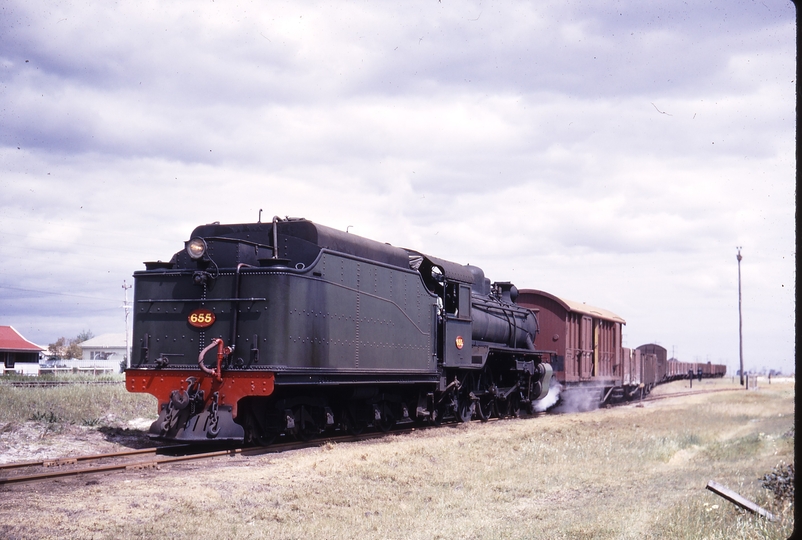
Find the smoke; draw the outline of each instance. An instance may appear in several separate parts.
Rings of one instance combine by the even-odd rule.
[[[534,409],[537,412],[544,412],[557,403],[560,398],[562,387],[555,377],[550,378],[550,387],[547,396],[542,399],[535,402]]]
[[[601,390],[598,388],[572,388],[560,393],[560,403],[554,408],[552,412],[559,413],[563,413],[584,412],[594,410],[599,407],[600,394]]]

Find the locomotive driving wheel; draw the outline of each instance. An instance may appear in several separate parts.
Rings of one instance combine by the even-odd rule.
[[[499,418],[514,418],[520,416],[521,408],[521,404],[520,395],[516,392],[514,392],[498,404],[498,413]]]
[[[476,403],[472,398],[472,393],[469,392],[460,396],[458,400],[457,413],[457,417],[460,422],[470,422],[474,415],[476,408]]]
[[[517,418],[521,416],[522,406],[522,399],[521,394],[516,392],[510,398],[510,409],[511,417]]]
[[[447,414],[448,409],[447,405],[443,404],[436,404],[431,410],[431,414],[429,420],[430,424],[436,426],[441,426]]]
[[[456,397],[457,402],[456,405],[455,415],[458,421],[465,423],[470,422],[477,413],[477,406],[478,400],[475,395],[476,386],[473,374],[466,374],[461,382],[460,389]]]
[[[491,396],[485,396],[479,399],[477,403],[476,410],[478,416],[481,421],[485,422],[495,415],[495,399]]]

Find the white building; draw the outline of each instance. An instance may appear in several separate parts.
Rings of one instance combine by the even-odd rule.
[[[125,333],[113,333],[111,334],[104,334],[90,339],[80,343],[83,352],[81,361],[72,360],[72,366],[77,367],[82,370],[111,370],[115,372],[119,372],[121,363],[126,359],[126,337]]]

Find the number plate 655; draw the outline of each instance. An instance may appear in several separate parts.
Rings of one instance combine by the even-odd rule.
[[[198,328],[206,328],[212,325],[215,320],[215,314],[209,310],[202,307],[191,312],[188,317],[188,321],[191,326]]]

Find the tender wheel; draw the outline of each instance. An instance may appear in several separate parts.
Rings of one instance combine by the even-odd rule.
[[[396,424],[396,420],[394,416],[388,403],[385,401],[379,404],[379,409],[381,416],[380,420],[377,422],[377,426],[381,431],[386,432],[390,431]]]
[[[252,439],[254,443],[260,446],[269,446],[274,442],[277,437],[278,433],[272,432],[274,433],[269,433],[258,435],[254,435]]]
[[[315,421],[309,409],[305,405],[301,405],[293,409],[295,424],[295,434],[298,439],[302,441],[309,441],[320,433],[320,430]]]
[[[246,416],[245,425],[246,441],[253,445],[262,446],[268,446],[274,442],[279,433],[278,431],[269,427],[263,427],[263,424],[258,421],[253,410],[249,410]]]
[[[346,429],[349,434],[354,435],[359,435],[363,432],[366,427],[365,423],[359,423],[355,421],[351,420],[346,425]]]
[[[359,419],[355,406],[351,405],[343,413],[343,425],[345,430],[352,435],[360,435],[367,426],[367,422]]]

